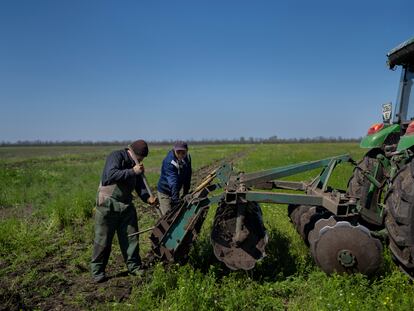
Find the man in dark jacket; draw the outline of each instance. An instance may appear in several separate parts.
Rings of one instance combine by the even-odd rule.
[[[137,216],[135,208],[132,202],[133,197],[131,193],[135,190],[140,198],[145,202],[152,205],[157,204],[157,199],[149,195],[145,187],[142,176],[144,172],[144,167],[141,162],[148,154],[148,147],[146,142],[142,140],[137,140],[130,145],[129,148],[112,152],[107,158],[98,190],[95,219],[95,235],[93,252],[91,264],[92,275],[95,282],[102,282],[106,280],[105,269],[109,259],[113,237],[116,231],[124,260],[130,273],[137,275],[142,274],[138,239],[137,235],[130,237],[127,236],[138,231]],[[134,162],[135,157],[138,163]]]
[[[167,156],[163,160],[160,178],[158,184],[158,196],[161,212],[165,215],[170,208],[179,204],[180,198],[180,191],[183,187],[183,196],[189,193],[190,187],[192,170],[191,163],[191,158],[188,152],[188,146],[186,142],[181,141],[177,141],[174,145],[173,149],[168,152]]]

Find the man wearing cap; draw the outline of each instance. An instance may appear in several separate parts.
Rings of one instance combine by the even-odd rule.
[[[179,204],[181,187],[183,190],[183,196],[189,193],[192,171],[191,162],[191,158],[188,152],[188,146],[186,142],[181,141],[177,141],[174,145],[173,149],[169,151],[167,155],[164,159],[162,165],[160,178],[158,184],[158,196],[161,212],[165,215],[170,208]]]
[[[157,199],[149,195],[145,187],[142,176],[144,172],[144,167],[141,162],[148,154],[148,144],[143,140],[137,140],[130,145],[125,149],[112,152],[107,158],[103,171],[97,196],[95,220],[95,235],[91,267],[92,274],[94,281],[98,283],[106,280],[105,269],[109,259],[113,237],[116,231],[124,260],[130,273],[136,275],[142,274],[141,265],[141,259],[139,253],[139,245],[137,236],[129,237],[127,235],[138,232],[137,217],[136,211],[132,201],[133,197],[131,193],[135,190],[139,197],[148,204],[153,205],[157,203]],[[138,163],[134,162],[135,157]]]

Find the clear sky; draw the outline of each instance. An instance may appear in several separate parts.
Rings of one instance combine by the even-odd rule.
[[[327,136],[362,137],[371,124],[381,120],[381,104],[390,101],[395,102],[400,71],[392,72],[385,65],[387,51],[414,35],[414,0],[369,0],[211,1],[172,1],[12,0],[0,0],[0,141],[35,140],[88,140],[101,141],[143,138],[147,140],[258,137],[277,136],[283,138]]]

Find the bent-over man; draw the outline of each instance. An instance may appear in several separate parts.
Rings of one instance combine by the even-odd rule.
[[[124,149],[112,152],[107,158],[103,171],[100,185],[98,189],[95,219],[95,235],[92,259],[91,264],[91,270],[94,281],[98,283],[106,280],[105,269],[109,259],[113,237],[116,232],[123,257],[128,269],[129,273],[136,275],[142,275],[141,260],[139,253],[139,244],[137,235],[130,237],[127,235],[138,232],[137,215],[135,208],[132,202],[133,197],[131,193],[135,190],[139,197],[148,204],[153,205],[157,203],[157,199],[149,195],[145,187],[142,176],[144,172],[144,167],[141,162],[148,154],[148,144],[143,140],[137,140]],[[135,163],[134,159],[139,162]]]

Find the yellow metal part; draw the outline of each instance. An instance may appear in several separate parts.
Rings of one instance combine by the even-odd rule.
[[[193,192],[193,194],[194,194],[200,191],[209,185],[214,179],[216,177],[217,169],[213,170],[215,171],[210,172],[208,176],[197,186]]]

